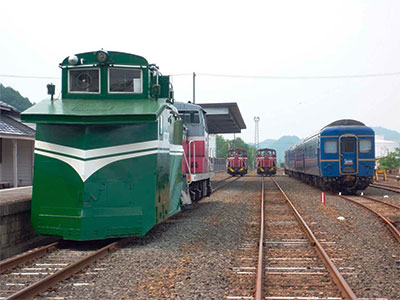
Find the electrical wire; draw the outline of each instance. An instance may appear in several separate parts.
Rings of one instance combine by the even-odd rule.
[[[196,76],[218,77],[229,78],[233,78],[256,79],[266,79],[289,80],[299,80],[322,79],[342,79],[361,78],[382,77],[395,76],[399,76],[400,72],[377,73],[367,74],[345,75],[339,75],[317,76],[281,76],[245,75],[222,74],[208,73],[197,73],[196,71]],[[182,73],[180,74],[171,74],[171,76],[192,76],[192,73]]]
[[[32,76],[16,75],[8,75],[0,74],[0,77],[16,78],[33,79],[60,79],[60,77],[53,77],[37,76]]]

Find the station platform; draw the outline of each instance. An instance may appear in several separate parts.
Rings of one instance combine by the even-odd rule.
[[[30,223],[31,195],[32,197],[32,186],[24,187],[5,189],[0,190],[0,260],[2,260],[27,250],[47,243],[56,239],[53,237],[45,237],[36,235]]]

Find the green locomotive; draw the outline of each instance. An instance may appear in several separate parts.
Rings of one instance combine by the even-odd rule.
[[[175,107],[169,77],[160,75],[157,66],[149,64],[144,57],[125,53],[100,50],[69,56],[60,64],[62,71],[62,99],[42,101],[22,114],[23,122],[37,123],[31,219],[34,228],[38,234],[54,235],[73,240],[90,240],[124,236],[143,235],[158,223],[180,211],[180,197],[183,183],[181,167],[183,150],[182,145],[183,124]]]

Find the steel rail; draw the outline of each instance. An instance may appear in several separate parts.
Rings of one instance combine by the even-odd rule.
[[[123,247],[130,242],[134,238],[127,238],[112,243],[104,247],[82,259],[51,275],[29,286],[10,296],[6,298],[6,300],[19,299],[28,299],[32,298],[38,294],[45,291],[49,288],[53,286],[61,281],[66,279],[88,266],[95,261],[118,249]]]
[[[377,199],[373,198],[369,196],[362,195],[361,197],[365,198],[372,201],[378,202],[391,207],[394,208],[395,208],[400,210],[400,206],[398,205],[387,202]]]
[[[375,214],[387,225],[389,229],[392,233],[397,241],[400,243],[400,231],[398,230],[397,229],[390,220],[381,214],[377,212],[365,205],[357,201],[342,195],[337,195],[340,197],[346,200],[350,201],[363,207],[367,209]]]
[[[21,264],[26,262],[43,256],[50,252],[54,251],[58,245],[60,243],[58,242],[54,242],[50,244],[33,250],[0,262],[0,274],[4,273],[9,270]]]
[[[293,204],[279,185],[272,177],[272,180],[286,200],[290,208],[293,212],[297,220],[307,235],[311,244],[316,250],[333,279],[345,299],[349,299],[353,300],[358,299],[348,284],[338,270],[311,230],[302,217]]]
[[[382,184],[378,184],[374,183],[369,185],[369,186],[376,188],[382,189],[397,193],[400,193],[400,187],[395,186],[391,186]]]
[[[255,300],[261,300],[263,297],[263,275],[265,270],[264,269],[264,250],[263,248],[264,238],[264,190],[265,192],[264,185],[264,177],[261,177],[261,214],[260,229],[259,250],[258,257],[257,270],[256,285]]]
[[[215,192],[220,189],[231,183],[236,181],[240,179],[242,177],[231,177],[231,178],[235,178],[231,181],[225,182],[225,183],[219,186],[216,187],[211,191]],[[225,178],[228,179],[229,179],[229,178]],[[226,180],[221,180],[224,181]]]

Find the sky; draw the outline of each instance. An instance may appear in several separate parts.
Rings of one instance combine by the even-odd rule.
[[[196,72],[196,103],[237,102],[247,127],[239,136],[247,142],[254,142],[254,117],[259,116],[260,142],[268,138],[276,139],[284,135],[296,135],[302,139],[331,122],[340,119],[356,119],[370,126],[380,126],[400,132],[400,17],[400,1],[395,0],[269,1],[224,1],[220,0],[184,1],[138,1],[134,0],[94,1],[32,1],[2,0],[0,24],[0,83],[14,88],[33,102],[39,102],[47,97],[46,83],[56,83],[56,96],[60,91],[60,70],[57,65],[66,57],[73,54],[103,49],[137,54],[158,65],[164,75],[172,75],[176,101],[193,101],[192,73]]]

